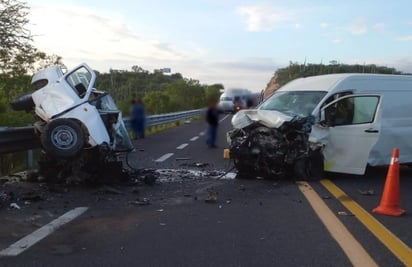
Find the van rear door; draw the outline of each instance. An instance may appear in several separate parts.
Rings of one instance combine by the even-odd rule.
[[[382,95],[371,95],[350,95],[342,97],[330,103],[321,109],[321,116],[329,131],[326,144],[324,148],[325,166],[326,171],[354,174],[364,174],[367,164],[370,152],[377,141],[380,133],[381,121],[381,105]]]

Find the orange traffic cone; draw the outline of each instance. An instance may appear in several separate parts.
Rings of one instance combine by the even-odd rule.
[[[374,213],[393,216],[401,216],[406,212],[400,208],[400,201],[399,170],[399,148],[394,148],[391,161],[387,175],[382,196],[380,204],[377,208],[373,209]]]

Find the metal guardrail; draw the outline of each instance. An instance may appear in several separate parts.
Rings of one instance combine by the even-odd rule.
[[[25,127],[0,127],[0,155],[10,153],[32,149],[40,147],[40,142],[39,138],[35,135],[34,128],[35,127],[29,126]]]
[[[147,116],[146,119],[146,127],[150,127],[165,124],[183,120],[188,119],[195,116],[203,115],[206,111],[206,109],[196,109],[198,110],[193,110],[180,112],[166,113],[164,114]],[[124,120],[125,124],[128,129],[131,129],[131,125],[130,118],[125,118]]]
[[[10,153],[38,148],[40,147],[40,142],[34,131],[34,126],[28,126],[26,127],[0,127],[0,155]],[[199,109],[193,110],[180,112],[176,112],[163,114],[147,116],[146,119],[146,127],[150,127],[174,122],[188,119],[192,117],[201,115],[205,113],[206,109]],[[129,130],[131,127],[131,123],[130,118],[124,118],[125,125]]]

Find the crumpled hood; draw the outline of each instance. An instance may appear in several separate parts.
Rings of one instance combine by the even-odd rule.
[[[278,128],[285,122],[291,121],[294,118],[278,111],[270,110],[249,109],[247,110],[242,110],[236,113],[233,117],[231,122],[234,128],[239,129],[245,128],[255,122],[258,122],[267,127],[272,128]]]

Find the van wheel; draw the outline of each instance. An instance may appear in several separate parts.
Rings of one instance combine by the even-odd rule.
[[[57,119],[52,121],[47,124],[44,131],[41,136],[41,142],[46,152],[53,156],[63,158],[67,158],[75,156],[81,151],[85,143],[85,135],[82,129],[80,124],[73,120],[69,119]]]
[[[295,177],[294,176],[295,179],[312,180],[319,180],[323,178],[324,168],[323,156],[320,150],[316,150],[318,151],[313,151],[309,157],[305,158],[298,159],[295,163],[293,167],[293,173]]]
[[[255,174],[252,173],[250,169],[251,168],[246,167],[244,163],[242,165],[242,162],[237,159],[234,160],[234,165],[237,170],[236,179],[251,179],[255,178]]]

